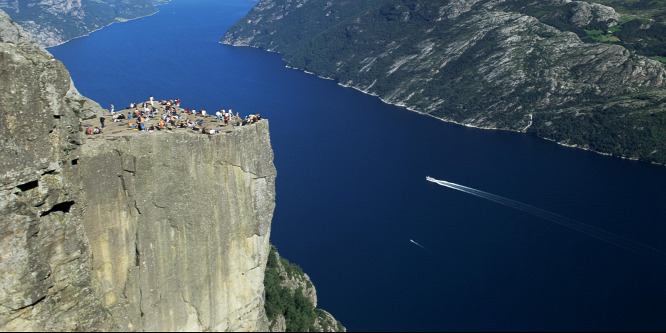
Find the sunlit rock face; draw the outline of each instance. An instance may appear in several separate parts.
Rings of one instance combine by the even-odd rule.
[[[0,14],[0,210],[0,331],[102,331],[119,330],[181,331],[190,330],[235,331],[267,331],[268,325],[264,309],[263,277],[269,250],[270,225],[275,204],[275,170],[267,120],[213,136],[190,133],[151,133],[131,132],[113,137],[87,137],[81,130],[79,119],[102,114],[101,106],[77,93],[65,67],[35,42],[4,13]]]
[[[2,12],[0,16],[0,103],[2,110],[0,114],[0,254],[0,330],[95,330],[110,329],[107,312],[103,308],[95,291],[90,245],[83,226],[80,184],[77,162],[82,142],[79,132],[78,116],[102,110],[97,104],[80,96],[74,88],[68,73],[63,65],[40,47]]]
[[[217,331],[260,331],[267,328],[264,310],[263,281],[268,252],[270,229],[275,197],[274,181],[276,176],[266,119],[255,124],[236,129],[231,133],[213,136],[189,133],[154,133],[123,137],[113,141],[99,140],[87,143],[82,149],[80,163],[81,177],[86,206],[83,218],[93,254],[94,277],[98,279],[105,306],[117,317],[127,318],[124,329],[132,330],[138,327],[152,331],[208,330]]]

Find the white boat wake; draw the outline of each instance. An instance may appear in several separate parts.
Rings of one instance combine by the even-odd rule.
[[[652,247],[581,222],[573,220],[564,216],[504,197],[447,181],[438,180],[428,176],[426,180],[442,186],[450,188],[501,204],[516,209],[529,213],[545,220],[550,221],[622,248],[657,261],[662,265],[666,265],[666,253]]]
[[[428,249],[420,244],[411,239],[409,241],[419,247],[427,251],[428,251]]]

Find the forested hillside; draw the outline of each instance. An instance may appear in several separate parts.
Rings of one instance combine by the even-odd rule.
[[[638,54],[650,57],[666,63],[666,1],[662,0],[599,0],[595,1],[585,0],[589,3],[598,3],[612,7],[618,15],[613,18],[603,21],[579,22],[588,24],[572,24],[571,18],[577,15],[577,2],[571,2],[561,6],[555,6],[542,3],[535,4],[524,1],[516,1],[513,7],[527,14],[535,16],[545,23],[556,27],[561,30],[574,32],[585,42],[599,42],[619,44]]]
[[[592,2],[560,0],[533,1],[529,0],[498,1],[494,0],[362,0],[358,1],[294,0],[262,0],[250,13],[227,32],[221,42],[233,45],[258,47],[282,53],[289,66],[311,72],[380,97],[385,101],[445,120],[477,127],[521,131],[569,145],[623,157],[659,163],[666,163],[666,68],[663,62],[663,12],[662,1],[628,1],[619,9]]]

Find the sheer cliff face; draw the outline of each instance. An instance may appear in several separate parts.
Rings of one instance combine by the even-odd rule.
[[[118,21],[123,21],[152,14],[157,11],[154,5],[164,3],[170,0],[37,0],[36,0],[5,0],[0,2],[0,9],[4,10],[29,33],[33,36],[38,43],[44,47],[49,47],[61,44],[69,40],[86,35],[91,32]]]
[[[261,330],[267,327],[263,306],[263,281],[269,246],[270,224],[274,207],[274,190],[275,171],[267,124],[265,120],[256,124],[236,129],[231,133],[211,137],[186,133],[155,133],[126,137],[113,141],[99,140],[87,143],[82,150],[80,168],[86,205],[83,217],[86,232],[91,241],[95,277],[99,279],[104,297],[104,306],[110,308],[115,317],[127,318],[124,329],[130,330],[140,328],[151,331],[202,330],[222,331]]]
[[[35,43],[0,11],[0,222],[0,330],[37,330],[60,331],[83,330],[151,330],[170,331],[193,330],[264,330],[268,328],[263,307],[263,276],[269,249],[268,241],[274,204],[275,171],[266,120],[215,137],[188,133],[135,133],[109,141],[102,137],[86,138],[80,131],[78,117],[104,112],[97,104],[79,95],[63,65]]]
[[[615,24],[619,17],[611,7],[577,1],[558,0],[544,1],[512,1],[482,0],[466,1],[404,0],[360,1],[292,0],[264,0],[227,32],[221,42],[232,45],[257,47],[283,53],[288,66],[305,70],[380,97],[385,101],[445,120],[483,128],[494,128],[533,133],[565,144],[621,156],[666,163],[666,131],[661,124],[666,120],[663,105],[666,101],[666,67],[657,61],[635,55],[620,45],[584,42],[574,33],[561,27],[582,30],[597,24]]]

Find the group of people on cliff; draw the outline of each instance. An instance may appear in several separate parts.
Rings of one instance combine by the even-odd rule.
[[[213,115],[208,114],[206,110],[202,109],[188,108],[184,110],[180,108],[180,99],[173,99],[156,101],[151,94],[148,101],[141,103],[132,103],[123,111],[116,112],[112,103],[109,110],[114,123],[127,120],[127,128],[145,131],[163,130],[165,129],[172,130],[178,128],[185,128],[200,131],[205,134],[216,134],[221,132],[221,129],[208,128],[204,126],[204,119]],[[254,123],[261,119],[261,114],[250,114],[243,118],[240,117],[239,113],[234,114],[232,109],[216,111],[215,115],[217,123],[223,122],[225,126],[230,124],[234,126],[242,126]],[[105,117],[101,115],[100,120],[101,128],[90,129],[86,131],[86,134],[101,134],[105,124]],[[189,115],[199,116],[203,119],[191,121]],[[157,124],[149,124],[150,118],[158,119]]]

